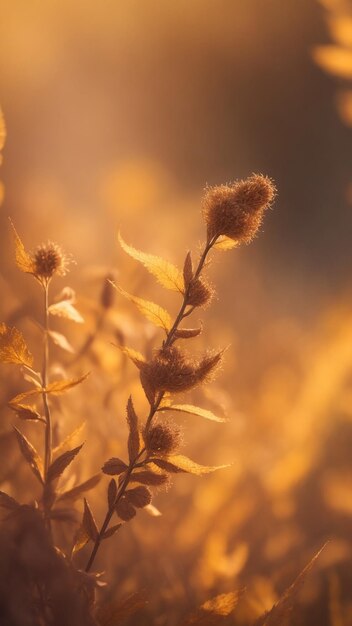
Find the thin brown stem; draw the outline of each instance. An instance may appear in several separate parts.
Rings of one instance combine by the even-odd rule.
[[[117,504],[126,491],[134,468],[141,465],[137,463],[145,451],[144,447],[134,461],[130,463],[124,479],[119,488],[114,502],[108,510],[95,542],[86,566],[85,571],[89,572],[94,562],[104,535],[108,527],[115,510]],[[163,344],[164,348],[169,347],[176,339],[175,334],[181,321],[193,312],[194,306],[187,311],[189,292],[189,285],[185,290],[182,304],[173,324],[167,335],[166,339]],[[217,237],[214,237],[207,241],[200,257],[198,265],[193,276],[192,280],[196,280],[199,276],[204,266],[208,254],[216,241]],[[150,410],[146,421],[145,430],[148,430],[164,396],[164,392],[160,392],[153,403],[150,406]]]
[[[44,289],[44,337],[43,341],[44,345],[43,352],[42,382],[43,388],[42,397],[46,424],[45,431],[45,447],[44,470],[44,479],[46,480],[47,473],[51,462],[52,450],[52,423],[50,410],[47,395],[46,389],[48,382],[49,354],[49,309],[48,304],[49,288],[49,284],[45,282]]]

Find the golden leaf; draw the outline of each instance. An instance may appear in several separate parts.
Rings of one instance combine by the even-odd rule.
[[[88,373],[76,379],[61,380],[52,382],[47,385],[45,389],[46,392],[55,395],[60,394],[80,384],[85,380],[86,380],[90,373]]]
[[[170,314],[162,307],[154,303],[132,295],[127,292],[120,287],[116,286],[116,289],[126,298],[135,304],[140,312],[151,322],[157,326],[163,328],[167,332],[172,327],[172,322]]]
[[[29,367],[33,364],[33,358],[26,345],[23,335],[19,330],[13,327],[8,327],[5,323],[0,323],[0,362],[7,363],[25,365]]]
[[[320,46],[315,48],[313,52],[313,57],[316,63],[327,72],[343,79],[352,80],[352,50],[332,45],[327,45],[325,46]]]
[[[211,466],[205,466],[201,465],[182,455],[170,455],[170,456],[163,458],[152,459],[155,464],[162,469],[168,472],[175,473],[188,473],[196,475],[201,475],[205,474],[221,469],[229,467],[229,465]]]
[[[4,147],[6,138],[6,127],[3,113],[1,109],[0,110],[0,149],[1,151]]]
[[[190,626],[194,625],[205,626],[217,626],[220,622],[219,620],[223,617],[229,616],[234,610],[238,602],[240,596],[239,592],[230,592],[221,594],[207,601],[193,613],[183,622],[182,626]]]
[[[11,409],[15,412],[20,419],[26,420],[37,421],[41,421],[45,423],[45,421],[37,411],[31,407],[27,405],[10,403],[9,405]]]
[[[131,348],[130,348],[123,346],[119,346],[119,349],[140,369],[141,367],[146,361],[145,357],[139,352]]]
[[[177,338],[184,339],[193,338],[200,335],[202,331],[202,326],[198,327],[200,328],[180,329],[176,329],[174,335]]]
[[[90,490],[96,486],[100,482],[101,478],[101,474],[96,474],[82,483],[65,492],[60,494],[57,499],[58,501],[67,500],[71,500],[73,501],[80,497],[85,492]]]
[[[143,264],[146,268],[157,280],[160,284],[168,289],[174,290],[183,293],[184,291],[184,282],[182,272],[173,264],[163,258],[142,252],[127,244],[122,238],[121,234],[119,232],[118,239],[120,244],[124,251],[136,260]]]
[[[38,453],[33,446],[25,436],[15,427],[14,428],[15,432],[22,455],[30,466],[33,472],[40,482],[43,484],[43,463],[41,458]]]
[[[33,258],[27,253],[21,240],[11,220],[10,222],[13,232],[15,244],[15,256],[17,267],[22,271],[26,273],[35,274],[35,264]]]
[[[228,250],[233,249],[233,248],[238,246],[238,242],[224,235],[218,238],[214,246],[214,248],[225,251]]]
[[[129,429],[128,444],[128,448],[129,458],[130,462],[135,460],[140,450],[140,437],[138,429],[138,417],[135,411],[132,400],[131,395],[128,400],[127,407],[127,421]]]
[[[78,529],[75,537],[74,544],[72,550],[72,555],[79,551],[87,544],[90,539],[90,537],[84,525],[82,524]]]
[[[28,398],[38,395],[40,395],[43,391],[41,387],[37,387],[21,393],[12,398],[9,403],[10,407],[20,404],[25,400]]]
[[[78,437],[80,437],[86,425],[86,422],[82,422],[79,426],[62,440],[53,450],[53,455],[56,455],[72,444]]]
[[[88,503],[86,499],[84,499],[84,511],[82,525],[90,539],[94,542],[97,538],[99,533],[98,528],[90,508]]]
[[[84,323],[84,319],[77,309],[73,306],[72,302],[68,300],[63,300],[53,304],[49,306],[49,313],[52,315],[65,318],[78,323]]]
[[[48,469],[47,476],[47,481],[50,482],[60,477],[63,472],[73,460],[82,448],[83,444],[71,450],[65,452],[57,458],[52,462]]]
[[[49,336],[52,340],[54,344],[58,346],[62,349],[72,354],[76,352],[65,336],[59,332],[50,330],[48,333]]]
[[[227,422],[228,420],[227,418],[223,418],[216,415],[210,411],[193,405],[183,404],[185,405],[178,405],[164,406],[158,409],[161,411],[169,410],[173,411],[177,411],[199,416],[212,421],[221,422]]]

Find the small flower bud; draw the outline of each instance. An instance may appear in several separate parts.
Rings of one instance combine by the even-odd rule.
[[[124,494],[116,505],[115,509],[118,516],[124,521],[128,521],[132,519],[136,514],[136,511],[134,507],[127,499],[125,495]]]
[[[145,443],[147,450],[151,453],[168,454],[174,451],[179,447],[180,441],[180,432],[174,428],[172,428],[168,425],[164,424],[156,424],[147,431],[145,435]]]
[[[240,243],[249,243],[255,236],[261,224],[265,210],[269,208],[276,194],[276,189],[271,179],[260,174],[255,174],[244,180],[238,181],[231,185],[222,185],[208,188],[203,199],[203,211],[207,227],[208,239],[224,235]]]
[[[192,280],[189,286],[188,291],[187,304],[194,306],[203,306],[209,303],[212,298],[214,292],[212,288],[201,278],[197,278],[196,280]]]

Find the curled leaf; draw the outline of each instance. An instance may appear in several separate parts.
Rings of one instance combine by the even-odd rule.
[[[168,261],[160,257],[145,253],[144,253],[129,245],[123,240],[121,235],[119,232],[118,239],[120,244],[124,251],[136,260],[143,264],[146,268],[157,280],[160,284],[168,289],[174,290],[183,293],[184,289],[184,284],[183,275],[177,267]]]
[[[33,363],[33,358],[27,347],[22,333],[17,329],[13,327],[8,327],[5,323],[0,323],[0,362],[23,365],[31,367]]]
[[[200,335],[202,331],[202,326],[198,328],[182,329],[176,329],[174,335],[177,339],[178,338],[184,339],[193,338]]]
[[[216,415],[210,411],[193,405],[183,404],[185,405],[176,405],[164,406],[158,409],[162,411],[167,410],[181,412],[190,414],[202,417],[209,420],[219,422],[225,422],[229,421],[225,418],[220,417]]]
[[[201,475],[209,473],[224,468],[229,467],[229,465],[211,466],[204,466],[197,463],[193,461],[187,457],[182,455],[171,455],[165,458],[161,458],[153,459],[153,463],[162,469],[168,472],[175,473],[188,473],[196,475]]]
[[[132,295],[127,292],[120,287],[116,286],[116,289],[126,298],[135,304],[140,312],[151,322],[155,325],[162,328],[167,332],[171,328],[172,324],[172,320],[170,314],[162,307],[154,303]]]
[[[50,482],[60,477],[63,472],[73,460],[82,448],[83,444],[71,450],[65,452],[52,462],[48,469],[47,476],[47,481]]]
[[[38,453],[33,446],[25,436],[14,426],[15,433],[22,455],[30,466],[33,472],[40,482],[43,484],[43,463]]]

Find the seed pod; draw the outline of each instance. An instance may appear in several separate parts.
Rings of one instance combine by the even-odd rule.
[[[62,276],[67,273],[68,263],[68,259],[59,246],[52,242],[48,242],[48,243],[40,245],[35,251],[33,256],[34,268],[33,272],[36,277],[45,281],[50,280],[55,273]]]
[[[199,306],[203,306],[207,304],[211,301],[214,291],[202,278],[198,278],[195,280],[191,281],[188,290],[187,304],[198,307]]]

